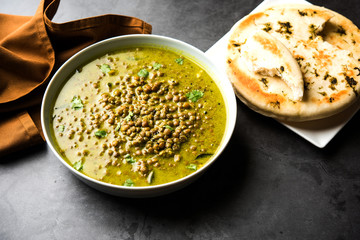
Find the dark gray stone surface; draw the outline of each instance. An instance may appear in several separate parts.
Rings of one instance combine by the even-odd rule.
[[[319,149],[273,120],[255,113],[238,101],[238,117],[235,131],[230,144],[217,162],[197,181],[186,188],[170,195],[151,199],[127,199],[110,196],[89,188],[77,179],[58,161],[45,144],[0,160],[0,239],[190,239],[302,239],[331,240],[360,239],[360,166],[359,157],[360,137],[359,112],[324,149]],[[167,0],[127,1],[123,0],[63,0],[54,21],[62,22],[90,16],[111,13],[135,16],[152,24],[154,34],[169,36],[185,41],[205,51],[226,33],[234,23],[256,7],[262,1],[230,0],[222,1],[208,0],[185,1]],[[360,26],[360,8],[357,0],[330,1],[314,0],[313,3],[338,11]],[[40,0],[1,0],[0,12],[25,15],[33,15]]]

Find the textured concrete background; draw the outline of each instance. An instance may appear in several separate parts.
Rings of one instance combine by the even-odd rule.
[[[90,188],[78,180],[58,161],[45,144],[28,151],[16,154],[0,161],[0,239],[191,239],[304,239],[331,240],[360,239],[360,166],[359,157],[360,135],[360,113],[356,115],[326,148],[318,149],[273,120],[255,113],[238,101],[238,120],[231,142],[219,160],[197,181],[185,189],[166,196],[150,199],[123,199],[104,194]],[[63,0],[54,21],[61,22],[108,13],[136,16],[152,24],[154,34],[169,36],[185,41],[205,51],[226,33],[234,23],[255,8],[262,1],[230,0],[223,1],[211,0],[149,0],[145,1],[105,0]],[[314,0],[313,3],[338,11],[360,26],[360,8],[357,0]],[[0,13],[33,15],[40,0],[0,0]]]

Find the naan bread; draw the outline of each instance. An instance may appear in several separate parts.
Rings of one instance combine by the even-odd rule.
[[[231,31],[227,51],[227,74],[232,83],[238,97],[246,104],[259,113],[279,119],[291,121],[304,121],[324,118],[339,113],[356,101],[360,90],[360,46],[360,31],[351,21],[339,14],[328,9],[312,5],[300,5],[290,4],[273,7],[247,16],[234,25]],[[259,41],[254,40],[254,35],[269,39],[268,34],[274,39],[272,46],[278,48],[280,42],[291,53],[292,58],[285,54],[276,56],[270,54],[264,55],[264,49],[256,51],[254,49],[260,46]],[[288,71],[284,74],[275,74],[280,65],[290,62],[293,69],[295,65],[292,59],[295,59],[302,76],[303,94],[301,99],[301,81],[295,70]],[[251,60],[262,55],[262,60]],[[259,33],[259,30],[266,34]]]
[[[295,101],[302,100],[304,89],[304,84],[301,70],[297,62],[290,51],[279,41],[264,31],[260,30],[256,30],[252,35],[248,37],[246,43],[243,44],[241,48],[241,55],[249,71],[265,76],[273,77],[276,76],[280,77],[288,86],[292,91],[292,95],[290,98]]]

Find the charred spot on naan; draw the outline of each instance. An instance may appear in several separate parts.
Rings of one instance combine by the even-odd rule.
[[[275,55],[279,56],[280,58],[282,55],[281,50],[272,42],[268,39],[263,38],[257,35],[254,35],[254,40],[255,40],[260,43],[265,50],[267,50]]]

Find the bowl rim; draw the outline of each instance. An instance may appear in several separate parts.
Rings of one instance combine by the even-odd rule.
[[[226,78],[225,73],[221,73],[214,63],[207,57],[203,51],[185,42],[170,37],[158,35],[136,34],[112,37],[98,42],[88,46],[76,53],[72,56],[60,66],[50,80],[43,96],[41,107],[41,123],[46,142],[56,157],[64,165],[77,177],[89,181],[93,184],[101,185],[103,187],[110,188],[113,190],[137,192],[148,191],[176,186],[204,173],[215,161],[222,153],[228,144],[234,131],[237,114],[237,104],[235,94],[232,89],[231,83]],[[224,91],[218,82],[223,81],[226,87],[232,90],[232,94],[231,95],[223,96],[226,104],[225,105],[227,112],[227,118],[225,130],[222,140],[214,156],[207,161],[201,168],[186,176],[172,181],[161,184],[149,186],[133,186],[131,187],[113,184],[101,181],[90,177],[73,168],[58,152],[52,144],[51,137],[46,130],[46,124],[45,115],[50,115],[51,111],[46,113],[45,106],[51,92],[52,87],[59,77],[58,77],[64,69],[71,68],[72,62],[83,55],[103,45],[111,44],[113,42],[121,41],[126,39],[135,40],[139,38],[148,39],[155,46],[167,47],[166,42],[172,42],[178,46],[176,49],[189,55],[185,57],[190,57],[194,55],[200,55],[203,59],[198,59],[194,56],[193,60],[209,73],[213,78],[217,78],[216,83],[222,94],[224,95]],[[88,60],[81,63],[86,64],[92,60]],[[63,85],[68,80],[62,80]],[[74,72],[76,70],[76,66],[72,68]],[[228,119],[231,115],[233,119]],[[184,50],[180,47],[187,48]],[[52,100],[55,101],[57,96]],[[57,94],[60,92],[57,89]]]

